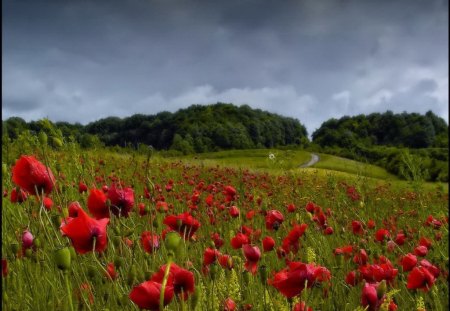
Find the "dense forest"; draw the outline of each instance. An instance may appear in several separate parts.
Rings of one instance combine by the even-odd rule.
[[[325,122],[312,134],[313,142],[323,147],[334,147],[351,148],[356,145],[369,146],[379,145],[390,146],[416,148],[441,147],[448,148],[448,126],[444,120],[430,111],[423,115],[416,113],[408,113],[394,114],[391,110],[382,114],[378,113],[374,113],[367,115],[359,115],[352,117],[346,116],[339,119],[331,119]]]
[[[403,178],[412,179],[420,178],[432,181],[448,181],[448,125],[444,120],[430,111],[423,115],[415,113],[407,113],[395,114],[390,111],[327,120],[312,135],[312,143],[308,140],[306,128],[296,119],[285,117],[243,105],[239,107],[231,104],[218,103],[213,105],[193,105],[174,113],[162,112],[155,115],[137,114],[126,118],[108,117],[85,125],[62,122],[54,123],[47,119],[27,122],[17,116],[2,121],[3,133],[3,141],[19,139],[30,134],[35,135],[42,131],[49,137],[49,144],[56,148],[65,141],[78,142],[84,149],[100,145],[138,148],[145,145],[176,155],[231,149],[271,148],[275,147],[304,148],[313,151],[332,154],[378,165]]]
[[[306,129],[298,120],[263,111],[259,109],[253,109],[246,105],[238,107],[231,104],[218,103],[214,105],[193,105],[185,109],[181,109],[174,113],[166,112],[161,112],[155,115],[136,114],[127,118],[110,117],[90,123],[85,126],[63,122],[58,122],[54,124],[57,133],[49,133],[51,127],[48,120],[32,121],[28,123],[17,117],[11,118],[2,123],[5,131],[11,139],[17,138],[19,134],[25,130],[37,133],[42,129],[52,136],[59,136],[67,139],[71,136],[83,146],[88,147],[95,144],[98,139],[107,146],[127,146],[131,145],[136,147],[140,144],[150,145],[157,150],[164,150],[171,149],[186,153],[214,151],[225,149],[238,149],[269,148],[289,145],[304,146],[308,143],[307,133]]]
[[[314,150],[379,165],[394,174],[408,179],[421,178],[431,181],[448,181],[448,124],[429,110],[425,115],[414,113],[406,113],[396,114],[389,111],[382,114],[376,113],[351,117],[346,116],[339,119],[331,119],[325,122],[312,134]]]

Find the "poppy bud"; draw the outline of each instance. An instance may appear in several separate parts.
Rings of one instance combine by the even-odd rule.
[[[59,148],[63,146],[63,142],[58,138],[56,137],[52,137],[52,141],[54,146],[56,147],[60,147]]]
[[[3,176],[6,176],[8,171],[7,165],[4,163],[2,165],[2,172]]]
[[[33,243],[36,248],[39,248],[42,244],[41,239],[37,238],[35,238]]]
[[[381,299],[384,295],[386,292],[387,288],[386,284],[386,280],[382,280],[382,282],[378,285],[377,290],[377,295],[378,299]]]
[[[22,245],[24,249],[28,249],[32,247],[33,246],[33,242],[34,238],[30,231],[26,230],[23,232],[22,239]]]
[[[171,251],[176,254],[179,246],[181,242],[181,238],[179,234],[175,232],[169,232],[166,234],[165,241],[165,246],[168,251]]]
[[[68,247],[65,247],[56,251],[54,256],[56,264],[58,268],[64,271],[69,269],[71,264],[71,258],[70,251]]]
[[[63,216],[66,217],[64,218],[69,217],[69,211],[67,207],[63,207],[62,210]]]
[[[47,145],[48,139],[48,138],[45,132],[44,131],[40,131],[38,137],[39,141],[43,146],[46,145]]]
[[[72,261],[76,259],[76,252],[74,247],[72,246],[70,246],[69,249],[70,254],[71,258]]]
[[[31,258],[29,257],[31,257],[33,253],[31,248],[29,248],[25,250],[25,257]]]

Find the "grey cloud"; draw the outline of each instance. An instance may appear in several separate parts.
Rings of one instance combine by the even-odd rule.
[[[48,115],[51,119],[85,123],[114,114],[122,117],[135,113],[155,113],[162,110],[176,110],[198,102],[204,104],[219,101],[249,104],[255,107],[295,117],[307,126],[309,134],[329,117],[398,109],[413,111],[430,109],[448,119],[448,1],[358,1],[354,0],[294,1],[161,1],[8,1],[3,1],[3,117],[18,115],[33,119]]]

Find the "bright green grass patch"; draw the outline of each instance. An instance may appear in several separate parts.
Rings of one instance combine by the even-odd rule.
[[[319,154],[320,160],[312,167],[316,168],[325,169],[343,172],[376,178],[394,180],[398,180],[398,177],[389,173],[384,169],[380,167],[373,165],[335,156],[324,154]]]
[[[232,150],[192,155],[182,158],[185,159],[200,160],[205,165],[215,165],[253,169],[264,169],[272,171],[293,169],[310,160],[311,156],[310,152],[299,150],[288,150],[266,149],[255,149],[251,150]]]

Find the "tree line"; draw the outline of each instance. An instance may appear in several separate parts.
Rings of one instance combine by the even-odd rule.
[[[361,114],[353,117],[345,116],[339,119],[328,119],[312,135],[312,141],[309,140],[306,129],[299,120],[252,108],[247,105],[237,106],[223,102],[211,105],[194,105],[176,112],[161,112],[154,115],[136,114],[126,118],[107,117],[85,125],[78,123],[58,122],[54,123],[47,119],[27,122],[21,118],[15,117],[2,121],[3,139],[16,140],[22,135],[36,135],[43,130],[50,139],[49,144],[56,148],[64,141],[77,142],[81,147],[88,148],[102,145],[138,148],[145,145],[174,154],[188,154],[233,149],[273,148],[278,147],[301,148],[340,156],[378,165],[396,175],[408,178],[408,168],[411,163],[417,163],[419,171],[426,180],[437,181],[448,181],[448,126],[445,121],[429,110],[426,114],[408,113],[395,114],[390,111],[383,113]]]

